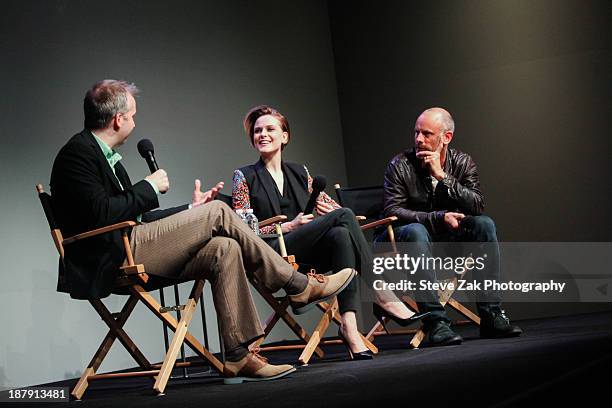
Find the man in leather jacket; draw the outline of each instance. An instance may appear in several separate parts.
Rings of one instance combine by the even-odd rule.
[[[433,242],[475,242],[486,247],[487,259],[486,266],[479,278],[500,280],[499,255],[495,224],[491,218],[483,215],[484,201],[476,165],[469,155],[448,147],[454,135],[454,122],[449,112],[441,108],[431,108],[424,111],[417,119],[414,132],[415,147],[394,157],[387,167],[384,182],[384,216],[397,216],[401,226],[395,228],[396,242],[409,242],[416,252],[413,256],[432,256]],[[445,345],[460,344],[463,339],[450,328],[450,322],[435,292],[431,290],[417,295],[419,310],[432,312],[424,321],[430,345]],[[493,291],[478,297],[477,307],[481,320],[480,337],[508,337],[521,335],[521,329],[511,324],[500,306],[499,295]],[[417,275],[432,282],[436,280],[434,271],[422,267]],[[386,232],[378,237],[377,241],[387,240]]]

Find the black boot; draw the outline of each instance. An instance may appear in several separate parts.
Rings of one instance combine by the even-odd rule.
[[[443,319],[439,319],[427,324],[425,328],[427,332],[427,338],[429,346],[439,346],[456,345],[461,344],[463,338],[451,330],[449,322]]]
[[[480,338],[497,338],[516,337],[522,335],[522,330],[517,326],[511,324],[508,317],[505,314],[504,310],[500,309],[494,309],[489,312],[481,314],[480,331]]]

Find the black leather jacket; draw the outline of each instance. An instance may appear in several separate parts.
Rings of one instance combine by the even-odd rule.
[[[400,224],[421,223],[431,232],[440,233],[446,230],[444,223],[444,212],[449,211],[459,212],[469,215],[481,215],[484,209],[484,198],[480,188],[480,182],[475,163],[469,155],[454,149],[448,149],[444,166],[444,172],[448,175],[438,183],[434,191],[429,173],[429,168],[421,166],[421,161],[417,159],[414,148],[394,157],[387,167],[384,180],[384,216],[397,216]]]

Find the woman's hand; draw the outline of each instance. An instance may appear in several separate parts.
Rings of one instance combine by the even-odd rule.
[[[331,205],[333,204],[326,203],[322,201],[317,201],[316,206],[316,211],[318,215],[324,215],[329,213],[335,210],[335,208]]]
[[[314,217],[312,214],[305,215],[301,211],[292,221],[281,224],[281,228],[284,234],[292,231],[312,221]]]

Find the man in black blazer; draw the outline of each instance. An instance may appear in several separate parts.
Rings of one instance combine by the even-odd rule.
[[[131,232],[131,245],[136,263],[144,264],[148,273],[163,280],[182,281],[205,277],[211,282],[214,301],[225,347],[228,351],[224,375],[234,382],[262,380],[279,378],[295,371],[291,365],[269,365],[256,354],[248,351],[248,345],[264,334],[248,287],[247,276],[253,276],[273,292],[282,288],[288,293],[293,308],[303,310],[340,292],[352,279],[355,272],[349,269],[329,277],[307,277],[294,271],[280,256],[254,234],[226,204],[213,200],[224,184],[220,183],[203,193],[197,180],[191,204],[163,210],[151,211],[159,206],[157,195],[170,189],[166,171],[160,169],[133,185],[115,149],[125,142],[135,126],[136,102],[134,96],[138,91],[134,85],[122,81],[106,80],[97,83],[88,91],[84,99],[85,129],[71,138],[58,154],[54,163],[51,179],[54,212],[65,237],[107,225],[128,220],[142,221]],[[61,289],[77,299],[98,299],[108,296],[113,291],[113,283],[126,256],[119,232],[112,232],[93,238],[75,242],[65,248],[64,262],[60,266],[60,273],[64,273],[67,287]]]

